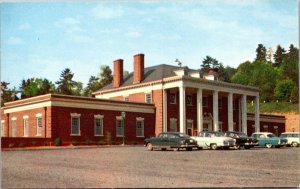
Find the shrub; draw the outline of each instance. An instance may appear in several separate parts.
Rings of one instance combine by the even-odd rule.
[[[12,148],[16,145],[14,143],[10,143],[8,147],[11,148]]]
[[[38,143],[36,141],[32,141],[32,146],[34,146]]]
[[[24,147],[24,144],[23,143],[19,143],[18,147],[19,146],[20,147]]]
[[[96,143],[99,145],[103,145],[104,143],[104,141],[100,140]]]
[[[86,145],[90,145],[92,142],[89,140],[85,140],[84,143]]]
[[[71,145],[75,146],[79,144],[78,143],[77,141],[71,141]]]
[[[60,137],[57,137],[54,141],[54,145],[56,146],[60,146],[61,145],[61,141]]]
[[[105,140],[107,144],[111,144],[112,142],[112,137],[110,132],[106,132],[105,136]]]

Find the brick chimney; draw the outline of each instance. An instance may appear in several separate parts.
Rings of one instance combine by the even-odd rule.
[[[120,87],[122,85],[123,81],[123,60],[121,59],[117,59],[119,60],[116,60],[112,63],[114,63],[114,68],[113,83],[113,87]]]
[[[134,83],[139,83],[143,81],[144,77],[144,54],[138,54],[134,55],[134,76],[133,83],[136,84]]]

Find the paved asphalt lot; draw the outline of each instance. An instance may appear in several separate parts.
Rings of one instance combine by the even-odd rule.
[[[2,188],[41,188],[45,187],[49,188],[76,187],[82,188],[87,187],[95,187],[99,188],[104,187],[298,187],[300,182],[299,157],[300,148],[289,148],[273,149],[257,148],[249,150],[221,150],[213,151],[209,150],[191,151],[147,151],[145,147],[140,146],[132,147],[107,147],[76,149],[42,150],[26,151],[2,151]]]

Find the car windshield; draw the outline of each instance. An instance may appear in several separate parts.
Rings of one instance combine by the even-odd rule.
[[[272,134],[271,134],[266,135],[270,138],[276,137],[276,135]]]
[[[249,137],[244,133],[238,133],[238,136],[241,137]]]

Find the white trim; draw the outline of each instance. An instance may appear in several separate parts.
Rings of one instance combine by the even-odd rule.
[[[26,105],[21,105],[17,107],[15,107],[4,109],[4,112],[5,114],[10,113],[18,112],[28,110],[42,108],[46,107],[51,106],[51,101],[46,101],[48,102],[42,102]]]
[[[146,94],[145,92],[145,103],[149,104],[153,102],[152,100],[152,96],[151,92],[147,92]],[[147,102],[147,95],[151,96],[150,97],[150,102]]]
[[[36,117],[42,117],[42,115],[43,114],[39,113],[34,116]]]
[[[98,115],[94,115],[94,118],[97,119],[103,119],[104,117],[104,115],[96,114]]]
[[[13,121],[18,119],[16,117],[12,117],[11,120]]]
[[[28,119],[29,117],[30,116],[27,115],[23,116],[23,119]]]
[[[81,114],[75,113],[70,113],[71,118],[72,117],[74,117],[77,118],[75,117],[80,118],[81,116]]]
[[[144,118],[142,117],[136,117],[136,121],[144,121]]]
[[[43,125],[42,120],[42,116],[36,116],[36,136],[41,136],[42,134],[42,129]],[[37,123],[39,123],[38,120],[39,119],[41,119],[41,125],[39,128],[39,124]],[[41,133],[38,133],[39,132]]]

